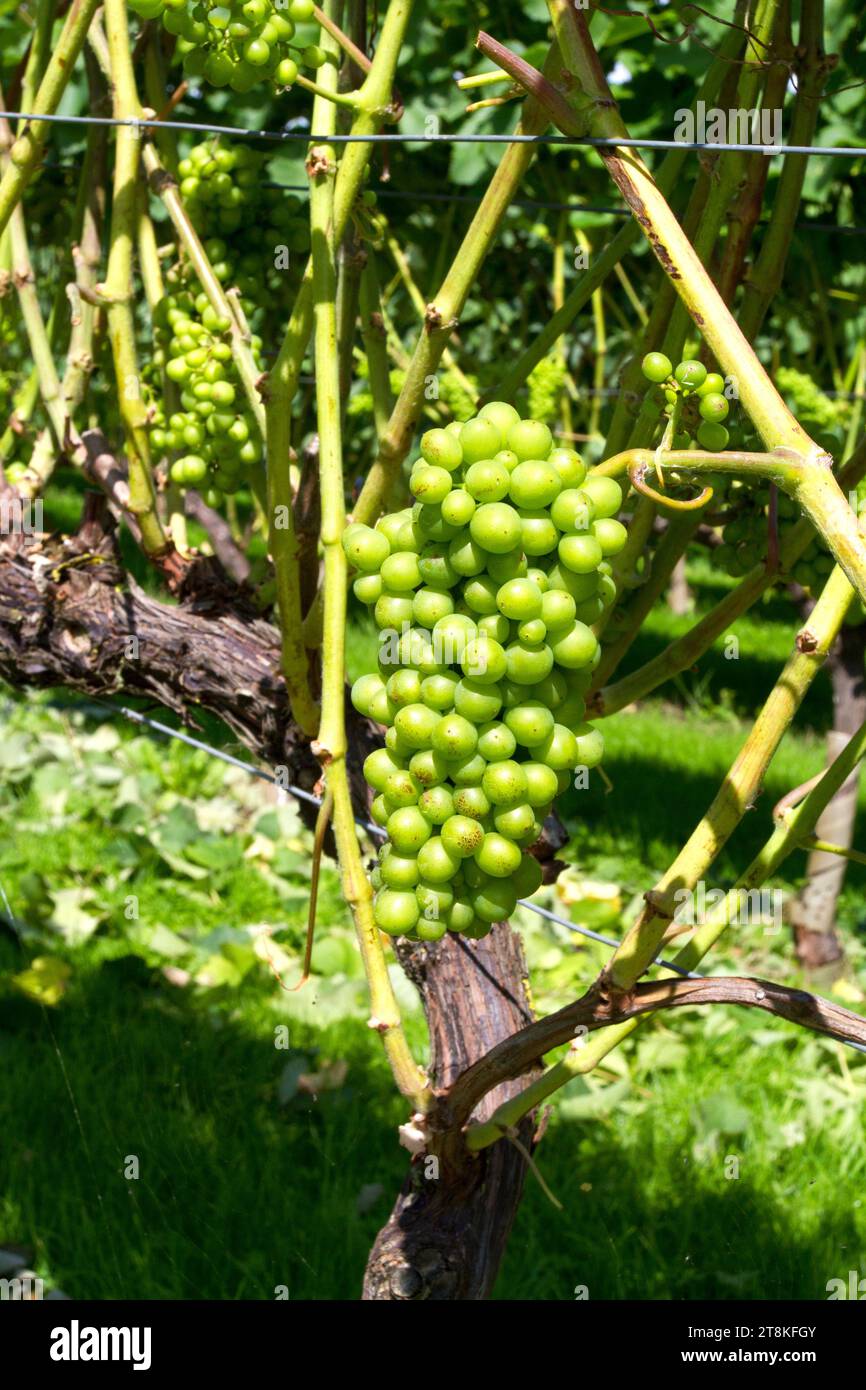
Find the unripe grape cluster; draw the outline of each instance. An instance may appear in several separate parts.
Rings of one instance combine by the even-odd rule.
[[[236,492],[262,460],[260,437],[233,363],[229,337],[232,320],[218,313],[192,281],[189,264],[174,265],[166,276],[170,289],[153,314],[155,350],[145,371],[153,453],[171,455],[170,476],[179,487],[204,486],[209,505],[219,506],[223,494]],[[237,288],[245,318],[254,321],[260,314],[255,302],[266,285],[276,298],[284,272],[275,269],[275,250],[306,252],[309,244],[308,225],[299,200],[267,185],[265,174],[266,157],[238,143],[209,139],[194,146],[179,163],[180,191],[216,278],[226,288]],[[163,391],[163,374],[178,387],[179,401],[166,402]],[[249,344],[255,363],[261,367],[262,337],[252,332]]]
[[[315,19],[313,0],[215,0],[130,0],[131,6],[140,17],[147,19],[161,18],[165,29],[177,37],[176,52],[187,78],[204,78],[215,86],[228,86],[242,95],[264,79],[278,88],[290,88],[297,79],[301,65],[315,72],[326,60],[326,54],[318,44],[300,45],[293,43],[297,24]]]
[[[675,366],[663,352],[654,351],[647,354],[642,360],[642,371],[645,378],[662,389],[665,403],[664,412],[669,418],[677,405],[681,405],[680,427],[670,443],[672,448],[681,450],[695,448],[694,433],[698,445],[709,451],[720,452],[728,446],[729,432],[723,423],[729,414],[730,406],[725,391],[725,379],[717,372],[708,372],[703,363],[696,359],[685,358]]]
[[[233,365],[228,336],[230,321],[216,313],[203,293],[196,294],[190,289],[180,288],[162,298],[154,313],[154,336],[156,344],[151,367],[178,385],[180,410],[170,411],[158,387],[150,409],[150,442],[156,454],[180,454],[170,465],[171,479],[182,488],[204,486],[209,505],[219,506],[223,494],[237,492],[247,474],[263,462],[260,438]],[[254,337],[250,347],[256,357],[262,343]]]
[[[585,720],[585,694],[600,653],[591,625],[601,617],[615,593],[608,560],[626,543],[625,527],[616,519],[623,495],[614,479],[588,475],[579,454],[555,445],[546,424],[520,416],[509,403],[491,402],[469,421],[427,431],[409,481],[415,506],[382,517],[374,528],[352,524],[343,535],[346,556],[357,572],[354,594],[372,608],[379,631],[379,670],[359,678],[351,691],[356,710],[386,726],[385,746],[368,755],[363,771],[375,795],[370,814],[388,833],[374,873],[376,923],[388,934],[435,941],[449,930],[478,938],[512,913],[518,899],[535,891],[542,880],[538,861],[529,854],[557,795],[570,785],[576,767],[596,767],[603,753],[602,735]]]

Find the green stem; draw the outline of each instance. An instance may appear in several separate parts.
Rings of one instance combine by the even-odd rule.
[[[56,112],[84,42],[88,28],[101,0],[72,0],[60,35],[33,101],[33,119],[28,121],[23,132],[12,145],[9,164],[0,180],[0,234],[4,230],[15,207],[41,161],[50,123],[37,118]]]
[[[373,403],[373,413],[377,442],[384,435],[393,406],[384,322],[382,316],[378,275],[373,251],[370,249],[361,274],[359,294],[361,333],[367,359],[368,377]]]
[[[725,373],[737,376],[740,384],[740,398],[768,449],[787,448],[806,457],[815,457],[821,451],[791,414],[721,297],[643,161],[631,148],[619,147],[600,151],[608,171],[634,213],[652,249],[675,286],[713,354]],[[591,132],[596,135],[612,139],[628,137],[589,34],[584,13],[573,9],[566,0],[547,0],[565,62],[589,105]],[[503,66],[517,74],[519,62],[486,35],[479,36],[479,45]],[[563,122],[559,128],[572,135],[584,126],[576,116],[570,124]]]
[[[33,110],[39,86],[44,76],[50,52],[50,42],[57,9],[56,0],[40,0],[37,8],[36,19],[32,35],[29,55],[22,82],[21,95],[21,111],[28,112]]]
[[[795,653],[788,662],[715,801],[676,862],[648,897],[648,906],[614,956],[606,974],[614,990],[627,990],[640,978],[660,947],[679,901],[674,895],[680,890],[693,888],[743,815],[794,712],[829,650],[853,596],[851,586],[836,568],[809,618],[809,651]],[[865,724],[797,810],[777,829],[719,908],[713,911],[673,962],[685,970],[694,970],[736,912],[742,891],[760,886],[798,846],[866,749]],[[497,1141],[519,1119],[576,1076],[590,1072],[606,1054],[638,1026],[639,1019],[600,1030],[589,1043],[584,1040],[538,1079],[500,1107],[486,1123],[471,1127],[467,1133],[467,1146],[475,1152]],[[657,948],[647,961],[646,949],[653,938]]]
[[[268,375],[268,397],[266,409],[266,442],[268,481],[268,512],[271,519],[271,550],[275,568],[283,647],[283,667],[295,720],[308,732],[314,732],[317,720],[316,709],[308,690],[306,645],[302,634],[297,540],[294,532],[290,470],[291,448],[291,409],[313,322],[312,261],[308,262],[278,356]],[[376,133],[385,119],[399,55],[412,7],[412,0],[391,0],[382,26],[374,60],[358,95],[358,110],[350,133],[361,137]],[[345,146],[336,180],[334,196],[334,234],[337,245],[342,241],[373,147],[363,140]]]
[[[157,512],[151,466],[147,424],[135,340],[135,324],[132,304],[133,282],[133,252],[136,236],[140,134],[136,127],[117,126],[109,254],[104,290],[108,303],[107,319],[128,459],[129,511],[139,520],[143,550],[150,556],[163,552],[168,544]],[[126,0],[105,0],[105,22],[111,67],[115,117],[140,117],[141,113],[132,65]]]
[[[321,510],[321,540],[324,557],[324,640],[322,646],[322,692],[321,723],[312,749],[322,764],[329,794],[333,797],[334,825],[344,894],[351,907],[369,984],[374,1025],[380,1033],[399,1088],[421,1108],[425,1102],[426,1079],[413,1062],[403,1034],[399,1009],[393,993],[379,933],[374,923],[368,877],[360,853],[347,780],[345,713],[345,655],[347,563],[342,544],[345,516],[341,428],[341,406],[336,304],[337,282],[334,195],[336,159],[333,145],[322,144],[312,147],[308,158],[313,276],[317,416]],[[322,94],[313,105],[313,125],[317,133],[334,134],[336,111]],[[337,82],[337,68],[323,68],[323,81]],[[335,50],[337,41],[323,33],[323,45]]]
[[[565,299],[562,307],[547,322],[539,334],[500,380],[495,389],[485,393],[485,399],[497,398],[512,400],[533,369],[548,353],[555,342],[571,325],[579,313],[639,238],[641,229],[635,221],[629,221],[623,226]],[[724,78],[742,46],[742,34],[733,26],[726,34],[696,97],[710,106],[714,104]],[[657,177],[658,187],[668,195],[676,186],[686,162],[688,151],[675,150],[668,153],[660,165]]]

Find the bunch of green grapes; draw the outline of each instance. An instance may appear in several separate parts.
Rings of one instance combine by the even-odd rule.
[[[297,24],[315,19],[313,0],[290,0],[283,4],[269,0],[178,0],[130,0],[131,7],[145,20],[161,17],[164,28],[177,37],[176,51],[187,77],[204,79],[216,86],[229,86],[238,93],[248,92],[263,79],[269,80],[276,88],[288,88],[297,80],[300,64],[314,71],[326,61],[326,53],[316,44],[301,46],[293,44]]]
[[[268,183],[266,166],[269,156],[221,137],[200,142],[179,163],[180,190],[187,211],[201,238],[224,238],[232,248],[234,280],[243,293],[260,293],[269,273],[274,270],[276,249],[284,246],[289,253],[306,253],[309,248],[309,226],[303,203],[300,199]],[[225,259],[224,254],[217,254],[217,262]]]
[[[218,506],[224,493],[235,493],[244,483],[246,475],[261,465],[263,456],[257,427],[247,406],[232,361],[229,339],[230,320],[214,312],[205,295],[179,285],[161,300],[154,313],[155,348],[150,368],[161,384],[161,371],[179,388],[180,410],[168,410],[160,386],[153,389],[150,416],[150,440],[155,454],[180,454],[170,466],[171,479],[181,487],[205,485],[208,504]],[[256,359],[261,349],[261,340],[254,335],[250,344]]]
[[[665,402],[664,413],[668,418],[679,407],[679,429],[672,439],[672,447],[676,449],[694,448],[694,435],[699,445],[708,451],[719,452],[727,448],[729,433],[723,422],[729,416],[730,404],[724,392],[725,380],[718,372],[711,372],[697,359],[685,358],[675,367],[663,352],[649,352],[642,361],[642,372],[646,379],[662,388]]]
[[[343,537],[347,557],[358,572],[353,592],[373,610],[379,633],[379,671],[361,677],[352,688],[353,703],[360,712],[386,726],[385,746],[368,755],[363,771],[375,795],[371,813],[389,837],[374,871],[376,923],[388,934],[434,940],[449,930],[479,938],[512,913],[519,897],[534,893],[541,881],[541,868],[529,852],[556,797],[569,785],[576,767],[595,767],[603,755],[602,735],[585,721],[585,694],[600,652],[590,625],[600,617],[615,594],[608,560],[624,546],[627,531],[615,517],[623,496],[614,479],[587,475],[584,461],[570,448],[556,448],[545,423],[521,418],[511,405],[493,401],[470,420],[427,431],[410,477],[415,506],[381,518],[374,529],[352,524]]]
[[[539,361],[532,370],[527,380],[529,413],[531,417],[547,422],[555,419],[558,413],[560,401],[566,378],[566,361],[560,354],[546,356]]]
[[[769,515],[769,490],[766,485],[757,487],[735,481],[727,492],[724,524],[721,531],[722,545],[713,551],[714,561],[732,577],[741,578],[756,565],[765,563],[768,552],[770,522]],[[790,570],[781,570],[774,582],[782,584],[793,580],[810,595],[818,595],[834,565],[834,560],[822,538],[816,532]],[[784,543],[786,532],[803,517],[796,503],[780,491],[776,502],[777,522],[780,544]],[[858,514],[866,507],[866,490],[862,481],[858,488]]]

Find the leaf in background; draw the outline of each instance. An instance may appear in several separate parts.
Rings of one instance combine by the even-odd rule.
[[[698,1133],[705,1136],[715,1132],[728,1136],[737,1136],[748,1132],[751,1117],[749,1111],[740,1103],[731,1091],[719,1091],[701,1101],[693,1112],[693,1120]]]
[[[557,1107],[557,1113],[570,1120],[583,1120],[605,1117],[628,1095],[631,1085],[629,1078],[623,1078],[603,1087],[590,1090],[583,1077],[577,1077],[578,1081],[584,1082],[584,1088],[578,1087],[572,1082],[565,1089],[564,1098]]]
[[[198,839],[188,844],[185,849],[185,856],[194,862],[212,870],[231,872],[242,862],[242,852],[237,839],[231,837],[201,836]]]
[[[66,962],[58,958],[49,956],[41,956],[33,959],[27,969],[11,976],[11,983],[31,1000],[50,1007],[57,1007],[65,991],[73,970]]]
[[[129,925],[126,935],[129,941],[145,953],[163,957],[176,958],[190,953],[190,943],[162,924],[157,923],[153,925],[139,921]]]
[[[300,1079],[307,1071],[312,1061],[310,1054],[296,1054],[287,1060],[281,1072],[277,1090],[277,1101],[282,1106],[287,1105],[298,1093]]]
[[[72,887],[53,891],[50,895],[53,905],[48,925],[62,937],[71,946],[80,944],[95,932],[104,914],[86,911],[86,906],[94,906],[94,901],[90,888]]]
[[[180,802],[176,802],[167,813],[157,831],[159,842],[171,851],[176,853],[181,851],[189,844],[200,837],[200,830],[193,808]]]

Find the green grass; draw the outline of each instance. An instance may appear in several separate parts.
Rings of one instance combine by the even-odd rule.
[[[259,783],[186,748],[50,708],[40,699],[8,705],[0,748],[0,875],[15,914],[27,922],[20,939],[0,925],[0,1243],[30,1246],[42,1277],[76,1297],[269,1298],[284,1284],[293,1298],[357,1297],[367,1251],[406,1170],[395,1130],[404,1113],[365,1021],[362,973],[333,867],[325,868],[314,980],[301,994],[288,993],[254,949],[265,926],[283,986],[297,980],[308,890],[310,837],[289,807],[277,807]],[[530,1174],[496,1293],[499,1298],[571,1300],[582,1285],[592,1298],[822,1298],[829,1279],[865,1268],[866,1058],[757,1013],[718,1008],[650,1021],[589,1080],[576,1082],[558,1098],[536,1162],[561,1211]],[[790,648],[794,624],[777,621],[774,599],[765,615],[738,623],[740,661],[727,662],[720,647],[671,692],[682,704],[652,702],[606,721],[608,791],[598,778],[561,804],[572,837],[566,854],[579,877],[619,885],[615,905],[578,904],[576,914],[614,935],[624,930],[633,898],[649,886],[700,818],[746,734],[740,713],[761,699]],[[713,871],[712,886],[727,886],[768,834],[775,799],[820,768],[830,692],[823,676],[771,767],[766,787]],[[608,951],[525,915],[521,918],[539,1007],[544,1012],[581,992]],[[714,966],[797,981],[787,935],[765,940],[743,930],[732,936]],[[862,937],[863,870],[851,866],[840,913],[851,951],[851,999],[866,986]],[[71,971],[60,1004],[44,1009],[15,979],[39,955]],[[360,621],[348,633],[350,674],[370,668],[373,630]],[[662,610],[641,637],[650,656],[686,624]],[[423,1021],[407,988],[408,1029],[419,1057],[427,1046]],[[322,1074],[315,1099],[295,1085],[300,1072]],[[275,1028],[288,1027],[289,1051],[275,1047]],[[700,583],[699,607],[713,600],[709,583]],[[802,859],[786,867],[786,887],[802,868]],[[138,1160],[139,1178],[124,1176],[132,1156]],[[139,915],[126,919],[131,894]]]

